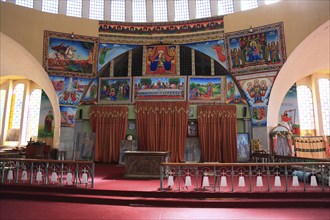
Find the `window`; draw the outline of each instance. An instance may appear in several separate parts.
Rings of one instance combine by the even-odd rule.
[[[322,119],[323,125],[324,135],[330,135],[330,92],[330,80],[325,78],[322,78],[318,80],[319,89],[320,93],[320,102],[322,115]]]
[[[33,0],[16,0],[16,4],[19,5],[30,8],[33,8]]]
[[[196,18],[198,18],[211,17],[211,13],[210,2],[209,0],[196,0]]]
[[[167,4],[166,0],[153,0],[153,10],[154,22],[164,22],[168,21],[167,12]]]
[[[234,12],[233,0],[218,0],[218,15],[222,15],[229,14]]]
[[[146,4],[145,0],[132,0],[132,21],[135,22],[146,22]]]
[[[42,11],[45,12],[53,13],[57,14],[58,13],[59,3],[58,5],[58,0],[43,0],[42,3]]]
[[[275,3],[281,1],[279,0],[265,0],[265,4],[267,5]]]
[[[90,1],[89,18],[99,20],[103,20],[104,18],[104,0],[90,0]]]
[[[241,0],[241,9],[242,11],[247,10],[254,8],[257,8],[258,7],[258,3],[257,0]]]
[[[297,87],[297,89],[298,107],[299,111],[300,129],[303,130],[308,130],[315,129],[315,121],[314,117],[313,104],[312,93],[310,88],[304,85],[301,85]]]
[[[125,0],[112,0],[111,3],[111,21],[120,21],[125,22]]]
[[[175,12],[175,16],[174,20],[176,21],[185,20],[189,20],[189,11],[188,0],[175,0],[174,3]]]
[[[82,15],[82,0],[67,0],[67,10],[66,15],[71,16],[77,17],[81,17]]]
[[[6,96],[6,90],[0,90],[0,138],[2,138],[2,125],[4,118],[4,108]]]
[[[27,128],[26,133],[26,137],[25,141],[29,140],[32,137],[37,137],[38,135],[39,120],[40,112],[41,98],[42,90],[40,89],[36,89],[31,92],[30,96],[28,113]]]

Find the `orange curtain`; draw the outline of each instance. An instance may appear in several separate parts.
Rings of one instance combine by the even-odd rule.
[[[147,151],[170,151],[171,153],[170,161],[175,162],[180,162],[184,161],[184,150],[187,132],[189,102],[135,102],[136,121],[139,149]]]
[[[215,162],[232,163],[237,161],[237,137],[236,114],[236,106],[232,105],[214,105],[210,106],[198,106],[198,126],[199,136],[201,144],[201,156],[203,162]]]
[[[97,162],[104,162],[108,163],[113,162],[119,163],[120,145],[121,141],[125,139],[127,125],[128,113],[128,106],[91,106],[90,111],[90,123],[91,129],[95,134],[95,141],[94,160]]]

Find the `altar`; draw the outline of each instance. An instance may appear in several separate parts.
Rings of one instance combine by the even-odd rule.
[[[169,162],[170,154],[170,152],[156,151],[126,151],[124,152],[125,162],[125,178],[139,178],[143,179],[152,178],[160,178],[160,167],[161,163],[165,162]]]

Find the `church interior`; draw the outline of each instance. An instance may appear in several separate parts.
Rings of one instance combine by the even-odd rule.
[[[1,57],[0,73],[0,214],[2,219],[131,219],[329,219],[330,165],[330,39],[329,1],[209,0],[0,0]]]

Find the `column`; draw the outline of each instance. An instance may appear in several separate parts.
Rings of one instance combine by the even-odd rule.
[[[188,0],[189,16],[190,21],[191,19],[195,19],[196,17],[196,0]]]
[[[218,16],[218,1],[212,0],[210,0],[211,14],[212,17],[217,16]]]
[[[59,6],[58,13],[61,14],[66,15],[67,7],[67,1],[65,0],[59,0]]]
[[[90,2],[89,0],[83,0],[82,3],[82,18],[89,18],[89,14]]]
[[[167,10],[168,20],[169,22],[174,21],[175,15],[174,0],[168,0],[167,3]]]
[[[111,8],[111,4],[110,0],[104,0],[104,20],[106,20],[110,21],[111,19],[111,14],[110,16]]]
[[[154,21],[153,10],[153,0],[146,0],[146,21],[148,22],[152,22]]]
[[[125,21],[128,22],[132,22],[132,0],[126,0],[125,3],[126,14],[125,15]]]

